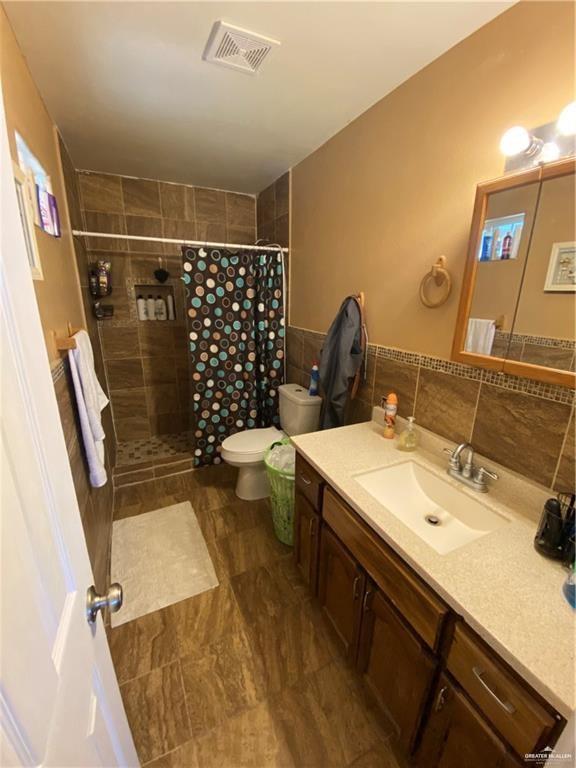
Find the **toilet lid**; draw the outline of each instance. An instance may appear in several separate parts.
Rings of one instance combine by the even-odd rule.
[[[251,429],[242,431],[234,434],[225,439],[222,444],[222,449],[229,451],[234,451],[239,453],[250,454],[262,453],[274,442],[281,439],[285,436],[284,433],[274,427],[269,428]]]

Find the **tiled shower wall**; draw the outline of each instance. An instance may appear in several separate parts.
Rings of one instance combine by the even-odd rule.
[[[454,442],[470,441],[479,453],[547,487],[572,493],[575,485],[575,441],[574,390],[497,373],[425,355],[370,344],[366,379],[355,400],[351,402],[346,422],[351,423],[370,420],[372,405],[380,405],[382,397],[394,391],[399,397],[399,415],[404,416],[414,415],[418,424]],[[318,359],[325,335],[289,326],[287,337],[288,381],[308,386],[312,360]]]
[[[103,302],[114,305],[114,317],[99,324],[117,439],[122,442],[188,430],[189,408],[189,379],[184,297],[181,281],[180,245],[86,237],[86,251],[81,256],[79,270],[83,286],[87,285],[87,264],[103,257],[112,262],[113,294]],[[256,206],[254,196],[168,183],[102,174],[79,172],[80,208],[83,230],[180,239],[192,239],[254,244],[256,236]],[[153,271],[159,267],[159,258],[168,271],[176,302],[176,321],[138,321],[135,314],[134,285],[150,284],[150,289],[142,293],[155,295]]]
[[[290,173],[286,172],[259,194],[257,200],[257,237],[285,247],[289,247],[289,209],[290,187]]]

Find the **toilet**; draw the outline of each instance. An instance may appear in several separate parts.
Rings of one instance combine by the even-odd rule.
[[[311,396],[306,389],[296,384],[284,384],[279,387],[279,410],[281,430],[274,427],[246,430],[233,434],[222,442],[221,456],[224,461],[239,470],[235,494],[241,499],[250,501],[265,498],[271,495],[264,460],[265,453],[271,445],[287,436],[312,432],[318,429],[322,399],[318,396]]]

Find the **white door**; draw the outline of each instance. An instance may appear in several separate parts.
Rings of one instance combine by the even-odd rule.
[[[93,580],[59,416],[23,238],[12,175],[3,103],[0,97],[1,166],[1,263],[0,300],[2,389],[1,394],[0,631],[0,765],[4,768],[15,766],[138,766],[138,761],[117,684],[101,616],[90,626],[87,621],[85,606],[87,589]]]

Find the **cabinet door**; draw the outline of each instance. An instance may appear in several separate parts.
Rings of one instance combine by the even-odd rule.
[[[367,587],[362,619],[358,661],[359,671],[381,705],[397,726],[399,743],[405,752],[410,752],[428,695],[432,684],[437,662],[421,640],[403,623],[394,609],[374,584]]]
[[[417,767],[422,768],[510,768],[514,768],[521,765],[472,705],[463,693],[446,675],[441,675],[437,686],[430,715],[424,729],[422,741],[417,754]]]
[[[319,547],[320,519],[318,515],[307,499],[298,492],[295,493],[295,538],[294,555],[296,563],[312,593],[316,594]]]
[[[334,630],[342,646],[344,656],[351,661],[355,658],[357,646],[358,633],[365,579],[364,573],[356,561],[329,528],[323,526],[321,534],[319,569],[319,584],[318,597],[324,613]]]

